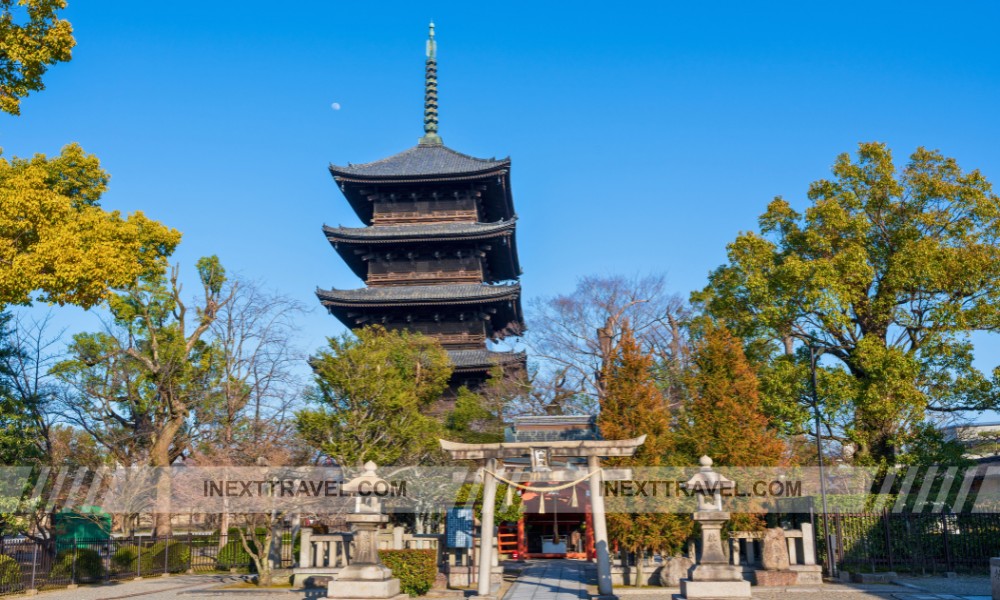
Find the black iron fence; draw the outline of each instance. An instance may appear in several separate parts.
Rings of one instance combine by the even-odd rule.
[[[254,572],[255,566],[251,555],[245,550],[238,533],[205,535],[187,534],[161,538],[142,536],[94,540],[66,539],[37,541],[23,538],[0,538],[0,595],[40,589],[63,587],[73,584],[117,581],[175,573],[199,573]],[[290,529],[275,536],[271,554],[274,564],[286,568],[293,566],[296,542]]]
[[[988,573],[990,557],[1000,556],[1000,513],[894,513],[886,511],[881,513],[835,513],[828,516],[834,556],[838,570],[854,572],[873,572],[890,571],[929,574],[939,574],[947,572]],[[817,544],[821,559],[821,564],[825,564],[826,544],[819,538]],[[820,515],[816,524],[816,530],[822,537],[823,523]]]

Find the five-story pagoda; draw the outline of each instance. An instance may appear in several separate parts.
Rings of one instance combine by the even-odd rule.
[[[424,134],[416,147],[371,163],[329,167],[342,193],[366,227],[323,227],[325,235],[353,272],[365,282],[366,288],[346,290],[316,290],[321,303],[350,329],[378,323],[388,329],[408,329],[436,338],[448,352],[455,366],[452,385],[480,386],[495,367],[524,369],[525,353],[488,351],[486,342],[522,332],[524,327],[520,301],[519,266],[515,241],[515,216],[510,186],[510,159],[478,159],[445,147],[438,133],[436,44],[432,22],[427,47]]]

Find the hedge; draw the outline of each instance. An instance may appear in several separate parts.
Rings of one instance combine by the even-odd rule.
[[[190,549],[187,544],[179,540],[159,541],[144,551],[144,570],[146,566],[145,562],[147,555],[149,562],[149,570],[163,572],[165,564],[168,572],[181,572],[188,569],[190,562]]]
[[[48,575],[48,580],[71,580],[75,582],[98,581],[104,577],[104,566],[100,554],[95,550],[83,548],[69,548],[58,553],[54,564]],[[74,567],[74,554],[75,556],[75,570]]]
[[[185,542],[177,540],[155,542],[152,546],[141,547],[141,558],[139,566],[142,574],[164,573],[165,565],[168,572],[181,572],[187,570],[190,563],[190,549]],[[140,549],[132,545],[119,547],[112,555],[112,562],[118,572],[137,571],[136,559]]]
[[[426,594],[433,586],[437,573],[437,554],[435,550],[402,549],[404,550],[379,550],[379,555],[383,563],[392,570],[393,576],[400,579],[401,591],[412,596],[418,596]]]

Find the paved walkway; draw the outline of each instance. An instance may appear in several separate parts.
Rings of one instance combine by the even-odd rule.
[[[503,600],[578,600],[591,598],[587,590],[587,583],[596,584],[596,570],[594,565],[582,561],[560,560],[544,560],[526,566],[506,594]]]
[[[985,577],[963,577],[954,579],[936,578],[900,578],[902,585],[888,584],[883,585],[827,584],[822,586],[779,588],[752,588],[753,598],[760,600],[823,600],[829,598],[846,600],[989,600],[989,579]],[[587,584],[596,585],[596,567],[592,564],[580,561],[546,560],[528,564],[502,600],[588,600]],[[680,591],[676,589],[660,588],[633,588],[616,586],[615,592],[624,600],[665,600]]]

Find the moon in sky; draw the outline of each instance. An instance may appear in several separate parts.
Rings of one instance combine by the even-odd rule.
[[[336,111],[341,109],[341,107],[340,103],[336,102],[335,102],[331,104],[331,108]]]

